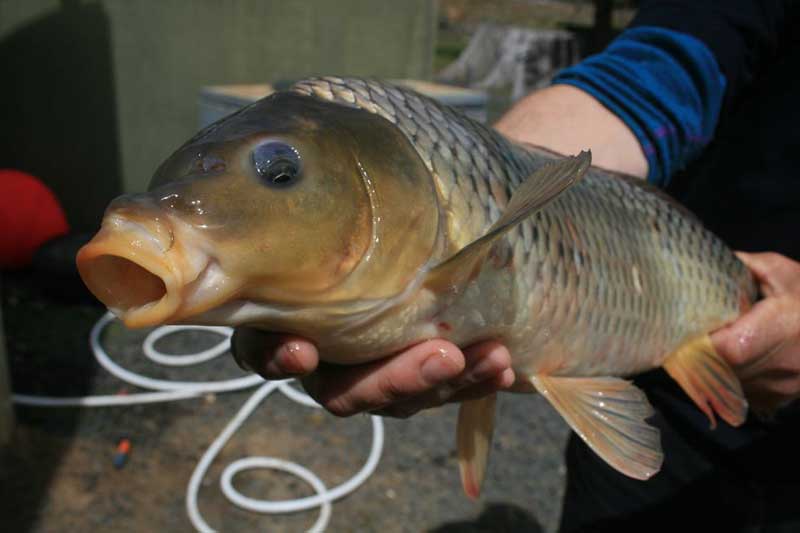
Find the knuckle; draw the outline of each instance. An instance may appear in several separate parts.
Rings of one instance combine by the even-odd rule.
[[[404,397],[405,396],[403,387],[398,382],[395,376],[390,373],[386,373],[377,380],[377,389],[381,404],[386,404],[394,402]]]
[[[345,417],[353,415],[357,412],[356,406],[349,395],[338,392],[334,389],[324,386],[326,384],[319,379],[311,380],[306,379],[304,382],[304,386],[307,382],[309,386],[305,386],[306,392],[327,411],[333,415],[339,417]]]
[[[791,379],[783,380],[776,384],[775,391],[787,401],[796,398],[800,393],[800,377],[795,376]]]
[[[340,417],[347,417],[356,413],[357,411],[351,401],[345,396],[336,396],[338,397],[324,398],[319,403],[329,412],[335,416]]]

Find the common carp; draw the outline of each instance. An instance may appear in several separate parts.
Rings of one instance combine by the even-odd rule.
[[[379,359],[427,338],[442,337],[462,346],[486,339],[499,339],[510,349],[519,392],[540,392],[599,456],[626,475],[645,480],[658,471],[663,459],[658,430],[645,421],[653,412],[644,393],[624,378],[662,365],[714,424],[717,415],[734,426],[743,423],[748,407],[736,375],[713,350],[708,333],[737,318],[757,298],[753,278],[737,257],[694,216],[660,191],[636,179],[590,167],[590,152],[563,158],[517,143],[447,107],[414,92],[379,81],[328,77],[301,81],[224,118],[195,135],[158,168],[146,193],[121,196],[109,205],[100,232],[77,255],[78,268],[89,289],[131,328],[185,322],[235,326],[244,325],[300,335],[315,342],[324,361],[348,365]],[[461,404],[456,436],[464,491],[475,498],[483,478],[494,422],[494,396]]]

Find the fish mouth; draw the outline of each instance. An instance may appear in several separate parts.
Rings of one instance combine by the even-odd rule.
[[[197,295],[210,292],[199,285],[209,277],[208,272],[216,272],[208,255],[196,249],[177,244],[172,227],[162,218],[133,218],[127,214],[109,214],[104,220],[100,232],[78,252],[76,260],[80,275],[91,292],[130,328],[146,327],[177,321],[215,303]],[[218,289],[214,294],[217,300],[223,294]]]

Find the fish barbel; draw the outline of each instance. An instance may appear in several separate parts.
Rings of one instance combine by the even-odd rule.
[[[645,421],[653,412],[644,394],[624,377],[663,366],[714,424],[717,415],[734,426],[743,423],[748,408],[737,377],[712,348],[708,333],[737,318],[757,298],[753,277],[733,253],[691,214],[661,192],[641,181],[590,167],[590,153],[563,158],[517,143],[445,106],[409,90],[378,81],[330,77],[306,80],[257,102],[199,132],[159,167],[146,193],[119,197],[108,208],[99,234],[78,253],[78,268],[90,290],[130,327],[182,322],[249,326],[301,335],[315,342],[324,361],[351,365],[381,358],[422,340],[440,336],[462,346],[486,339],[500,339],[510,350],[519,391],[541,392],[588,445],[611,466],[632,477],[646,479],[658,471],[663,460],[658,431]],[[494,423],[494,396],[461,404],[457,435],[462,480],[467,494],[476,497],[483,477]]]

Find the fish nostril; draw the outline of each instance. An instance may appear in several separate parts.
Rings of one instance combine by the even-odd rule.
[[[226,164],[224,160],[217,156],[209,154],[204,155],[200,152],[191,165],[190,173],[201,173],[203,174],[223,172],[226,168]]]
[[[224,171],[226,169],[226,165],[224,160],[216,156],[210,155],[206,155],[202,160],[202,168],[204,172],[209,173],[216,173]]]
[[[185,197],[178,193],[172,193],[164,195],[157,200],[159,207],[168,211],[176,212],[191,217],[203,217],[206,213],[206,209],[203,200],[197,198]]]

